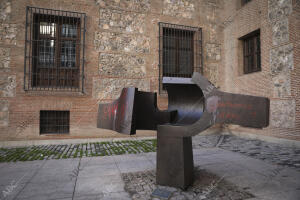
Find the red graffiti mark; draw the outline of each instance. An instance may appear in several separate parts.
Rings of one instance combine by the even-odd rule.
[[[105,119],[110,118],[110,106],[108,105],[103,108],[104,113],[103,117],[104,115],[104,118],[107,118]]]
[[[218,107],[223,108],[221,107],[225,108],[223,107],[236,108],[243,109],[252,110],[253,108],[253,106],[249,104],[234,103],[228,102],[220,102],[218,106]]]
[[[238,114],[226,112],[222,112],[218,114],[218,118],[225,119],[236,120],[240,120],[240,116]]]
[[[116,115],[118,108],[118,103],[116,103],[111,106],[111,111],[110,111],[112,116]]]
[[[126,106],[127,108],[126,104],[122,104],[121,106],[120,113],[121,119],[124,119],[125,118]]]

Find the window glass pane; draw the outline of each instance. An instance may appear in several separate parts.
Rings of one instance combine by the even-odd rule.
[[[77,36],[77,28],[76,24],[70,25],[72,24],[62,24],[62,37],[69,37],[76,38]]]
[[[55,37],[56,29],[56,25],[55,23],[41,22],[40,23],[39,30],[39,34],[42,35],[48,36]]]
[[[163,57],[163,72],[165,76],[170,76],[176,72],[176,66],[175,53],[176,53],[175,49],[167,49],[169,50],[164,50]]]
[[[246,57],[248,56],[244,57],[244,72],[247,73],[248,73],[248,68],[249,70],[248,65],[248,57]]]
[[[54,67],[55,55],[55,41],[53,40],[42,40],[37,43],[39,44],[38,51],[38,59],[39,67]]]
[[[76,59],[76,41],[62,41],[61,48],[61,67],[67,67],[72,68],[70,67],[75,67]]]
[[[182,51],[180,52],[179,61],[179,72],[177,73],[181,74],[186,75],[192,74],[193,70],[192,65],[192,52],[190,51]]]
[[[247,38],[243,39],[244,43],[244,73],[249,73],[258,71],[261,69],[260,62],[260,37],[259,33],[253,34],[252,32]]]
[[[179,38],[179,72],[177,73],[187,76],[191,74],[192,74],[193,70],[193,65],[192,67],[193,61],[193,54],[192,43],[192,39],[191,34],[187,33],[182,35],[182,38]]]

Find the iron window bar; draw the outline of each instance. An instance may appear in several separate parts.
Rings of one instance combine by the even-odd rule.
[[[202,44],[202,29],[198,27],[187,26],[160,22],[158,23],[159,27],[159,93],[162,93],[164,89],[163,84],[163,79],[168,79],[168,81],[172,79],[180,79],[184,81],[183,79],[191,79],[193,72],[198,72],[203,73]]]
[[[84,92],[85,43],[86,21],[86,14],[84,13],[34,7],[26,6],[26,13],[25,36],[24,83],[24,90],[35,90],[72,91],[79,91]]]

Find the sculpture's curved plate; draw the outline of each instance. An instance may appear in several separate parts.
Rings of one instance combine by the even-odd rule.
[[[187,119],[192,118],[191,122],[195,122],[189,125],[181,124],[184,126],[176,126],[172,124],[164,125],[160,125],[158,128],[158,133],[171,137],[189,137],[198,134],[208,128],[217,123],[223,123],[240,125],[246,127],[260,128],[267,127],[269,122],[269,99],[264,97],[227,93],[220,91],[204,77],[198,73],[194,72],[192,80],[199,88],[198,94],[194,93],[193,96],[199,96],[203,95],[204,108],[201,117],[196,121],[194,121],[193,112],[181,111],[185,113]],[[177,88],[181,88],[180,84],[177,83],[172,86],[167,87],[168,92],[168,98],[172,105],[176,105],[182,109],[190,110],[191,107],[200,107],[198,100],[189,101],[189,105],[185,105],[179,102],[183,100],[178,97],[182,94],[175,92]],[[186,87],[195,87],[192,85],[187,83]],[[181,98],[185,98],[185,96],[181,96]],[[182,106],[178,106],[179,103]]]

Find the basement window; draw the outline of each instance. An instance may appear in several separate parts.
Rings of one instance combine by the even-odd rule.
[[[62,134],[69,133],[70,125],[70,111],[55,111],[41,110],[40,113],[40,134]]]
[[[24,90],[67,90],[76,91],[83,90],[84,76],[84,54],[85,32],[85,21],[86,15],[83,13],[64,11],[32,7],[27,7],[26,12],[25,54],[24,69]]]
[[[243,64],[244,74],[252,73],[254,72],[261,71],[261,64],[260,45],[260,30],[256,30],[240,38],[243,44]]]

